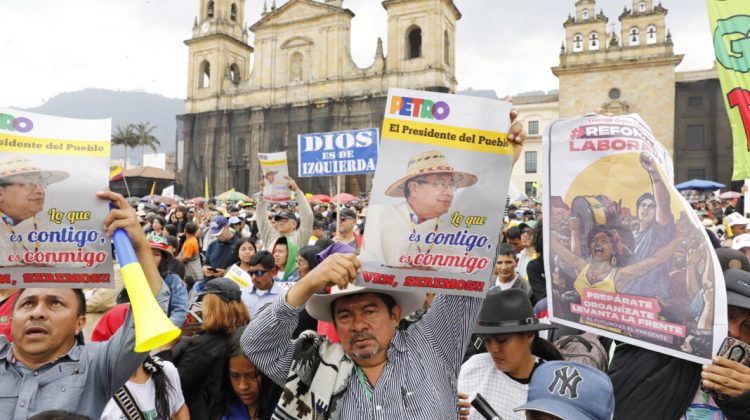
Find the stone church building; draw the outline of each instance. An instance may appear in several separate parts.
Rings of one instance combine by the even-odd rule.
[[[297,134],[381,126],[388,87],[396,87],[454,93],[456,88],[455,67],[455,26],[461,15],[452,0],[382,0],[388,19],[388,45],[377,42],[373,64],[362,69],[352,61],[350,49],[352,11],[343,7],[342,0],[290,0],[281,7],[264,8],[261,18],[246,29],[244,0],[200,0],[200,14],[194,22],[192,37],[184,42],[189,48],[189,78],[185,114],[178,116],[178,147],[181,152],[181,173],[178,182],[183,195],[194,196],[203,194],[204,177],[208,177],[210,193],[219,192],[233,187],[240,191],[255,193],[260,172],[256,153],[287,151],[291,176],[297,176]],[[298,178],[301,189],[316,193],[328,193],[331,185],[330,178]],[[346,176],[345,190],[355,193],[369,190],[370,176]],[[248,30],[254,33],[254,45],[248,45]]]
[[[245,0],[200,0],[200,13],[193,24],[193,36],[185,42],[189,49],[189,78],[185,114],[178,116],[178,153],[181,157],[178,189],[187,196],[203,195],[204,177],[208,177],[212,194],[234,187],[242,192],[255,192],[260,171],[256,153],[287,150],[290,174],[297,176],[297,134],[381,126],[388,86],[456,93],[455,71],[456,23],[462,16],[452,0],[381,0],[388,17],[388,46],[378,40],[372,65],[360,69],[352,60],[350,50],[352,12],[344,7],[341,0],[290,0],[278,9],[274,1],[248,29],[244,17]],[[657,0],[630,0],[614,22],[598,7],[595,0],[567,0],[576,11],[561,21],[565,33],[559,53],[559,64],[550,69],[560,79],[558,92],[520,95],[512,99],[529,134],[524,153],[513,171],[513,182],[518,190],[534,196],[542,175],[541,139],[546,125],[557,118],[577,116],[598,110],[616,115],[640,113],[674,158],[676,183],[692,178],[714,179],[728,184],[731,180],[731,133],[715,69],[687,72],[675,71],[684,55],[674,53],[672,36],[666,25],[667,9]],[[304,191],[327,193],[336,187],[331,178],[297,178]],[[351,193],[369,191],[371,176],[347,176],[344,189]],[[248,31],[254,33],[254,46],[248,45]]]

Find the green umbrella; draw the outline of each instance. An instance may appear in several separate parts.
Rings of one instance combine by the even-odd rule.
[[[249,201],[252,199],[244,194],[231,189],[231,190],[224,192],[214,197],[218,200],[223,201]]]

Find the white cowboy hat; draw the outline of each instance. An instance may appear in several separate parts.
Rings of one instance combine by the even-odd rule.
[[[364,293],[378,293],[391,296],[401,308],[401,320],[423,305],[426,294],[423,292],[409,292],[381,289],[375,289],[352,285],[350,285],[345,289],[341,289],[333,285],[329,294],[314,294],[307,302],[306,309],[309,315],[318,320],[333,323],[331,305],[336,299],[346,296]]]
[[[396,197],[403,197],[405,184],[410,179],[417,176],[436,174],[453,174],[454,181],[459,189],[470,186],[476,183],[478,179],[476,175],[465,172],[456,171],[448,162],[443,152],[436,150],[432,150],[412,156],[409,160],[407,167],[406,175],[389,186],[385,193],[387,196]]]
[[[0,180],[12,176],[39,173],[46,183],[50,184],[62,181],[68,178],[69,174],[67,172],[54,170],[43,170],[39,167],[34,165],[29,159],[21,157],[12,157],[8,158],[0,159]]]

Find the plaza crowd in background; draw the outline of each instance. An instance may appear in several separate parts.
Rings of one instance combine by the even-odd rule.
[[[555,273],[544,273],[542,221],[546,204],[536,199],[515,199],[496,211],[505,218],[491,286],[485,298],[377,290],[351,285],[360,267],[357,258],[367,224],[368,196],[364,194],[339,203],[303,192],[292,178],[288,186],[295,193],[293,201],[267,203],[261,194],[246,200],[193,200],[167,204],[147,200],[130,207],[121,196],[109,193],[101,197],[115,201],[120,209],[108,224],[127,229],[155,296],[172,323],[182,329],[182,337],[165,347],[137,357],[132,351],[132,319],[117,265],[117,289],[94,289],[58,296],[43,289],[0,290],[0,358],[0,389],[11,397],[0,399],[0,409],[14,414],[2,418],[84,419],[282,419],[299,418],[386,419],[487,418],[471,402],[484,399],[500,419],[635,419],[750,418],[750,367],[720,357],[706,367],[546,321],[547,282],[556,280]],[[741,198],[725,200],[710,197],[692,201],[725,270],[730,336],[750,344],[750,238]],[[59,329],[61,336],[48,342],[56,351],[34,349],[36,339]],[[59,306],[67,310],[68,329],[57,328]],[[639,217],[647,218],[650,202],[646,200]],[[17,188],[4,182],[0,188]]]

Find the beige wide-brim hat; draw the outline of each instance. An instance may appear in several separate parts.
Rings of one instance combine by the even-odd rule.
[[[403,197],[405,184],[410,179],[417,176],[436,174],[453,174],[454,181],[459,188],[464,188],[475,184],[478,180],[477,176],[466,172],[456,171],[448,162],[443,152],[436,150],[432,150],[412,156],[409,160],[407,167],[406,175],[389,186],[385,193],[387,196],[396,197]]]
[[[391,296],[401,308],[401,319],[405,318],[423,305],[426,294],[423,292],[409,292],[381,289],[375,289],[352,285],[350,285],[345,289],[341,289],[333,285],[329,294],[314,294],[308,301],[306,307],[308,314],[317,320],[332,323],[333,321],[331,308],[331,304],[337,299],[347,296],[364,293],[378,293]]]
[[[42,178],[49,184],[50,184],[62,181],[69,177],[69,173],[63,171],[51,170],[43,170],[39,167],[33,164],[29,159],[21,157],[13,157],[9,158],[0,159],[0,180],[12,176],[39,173]]]

